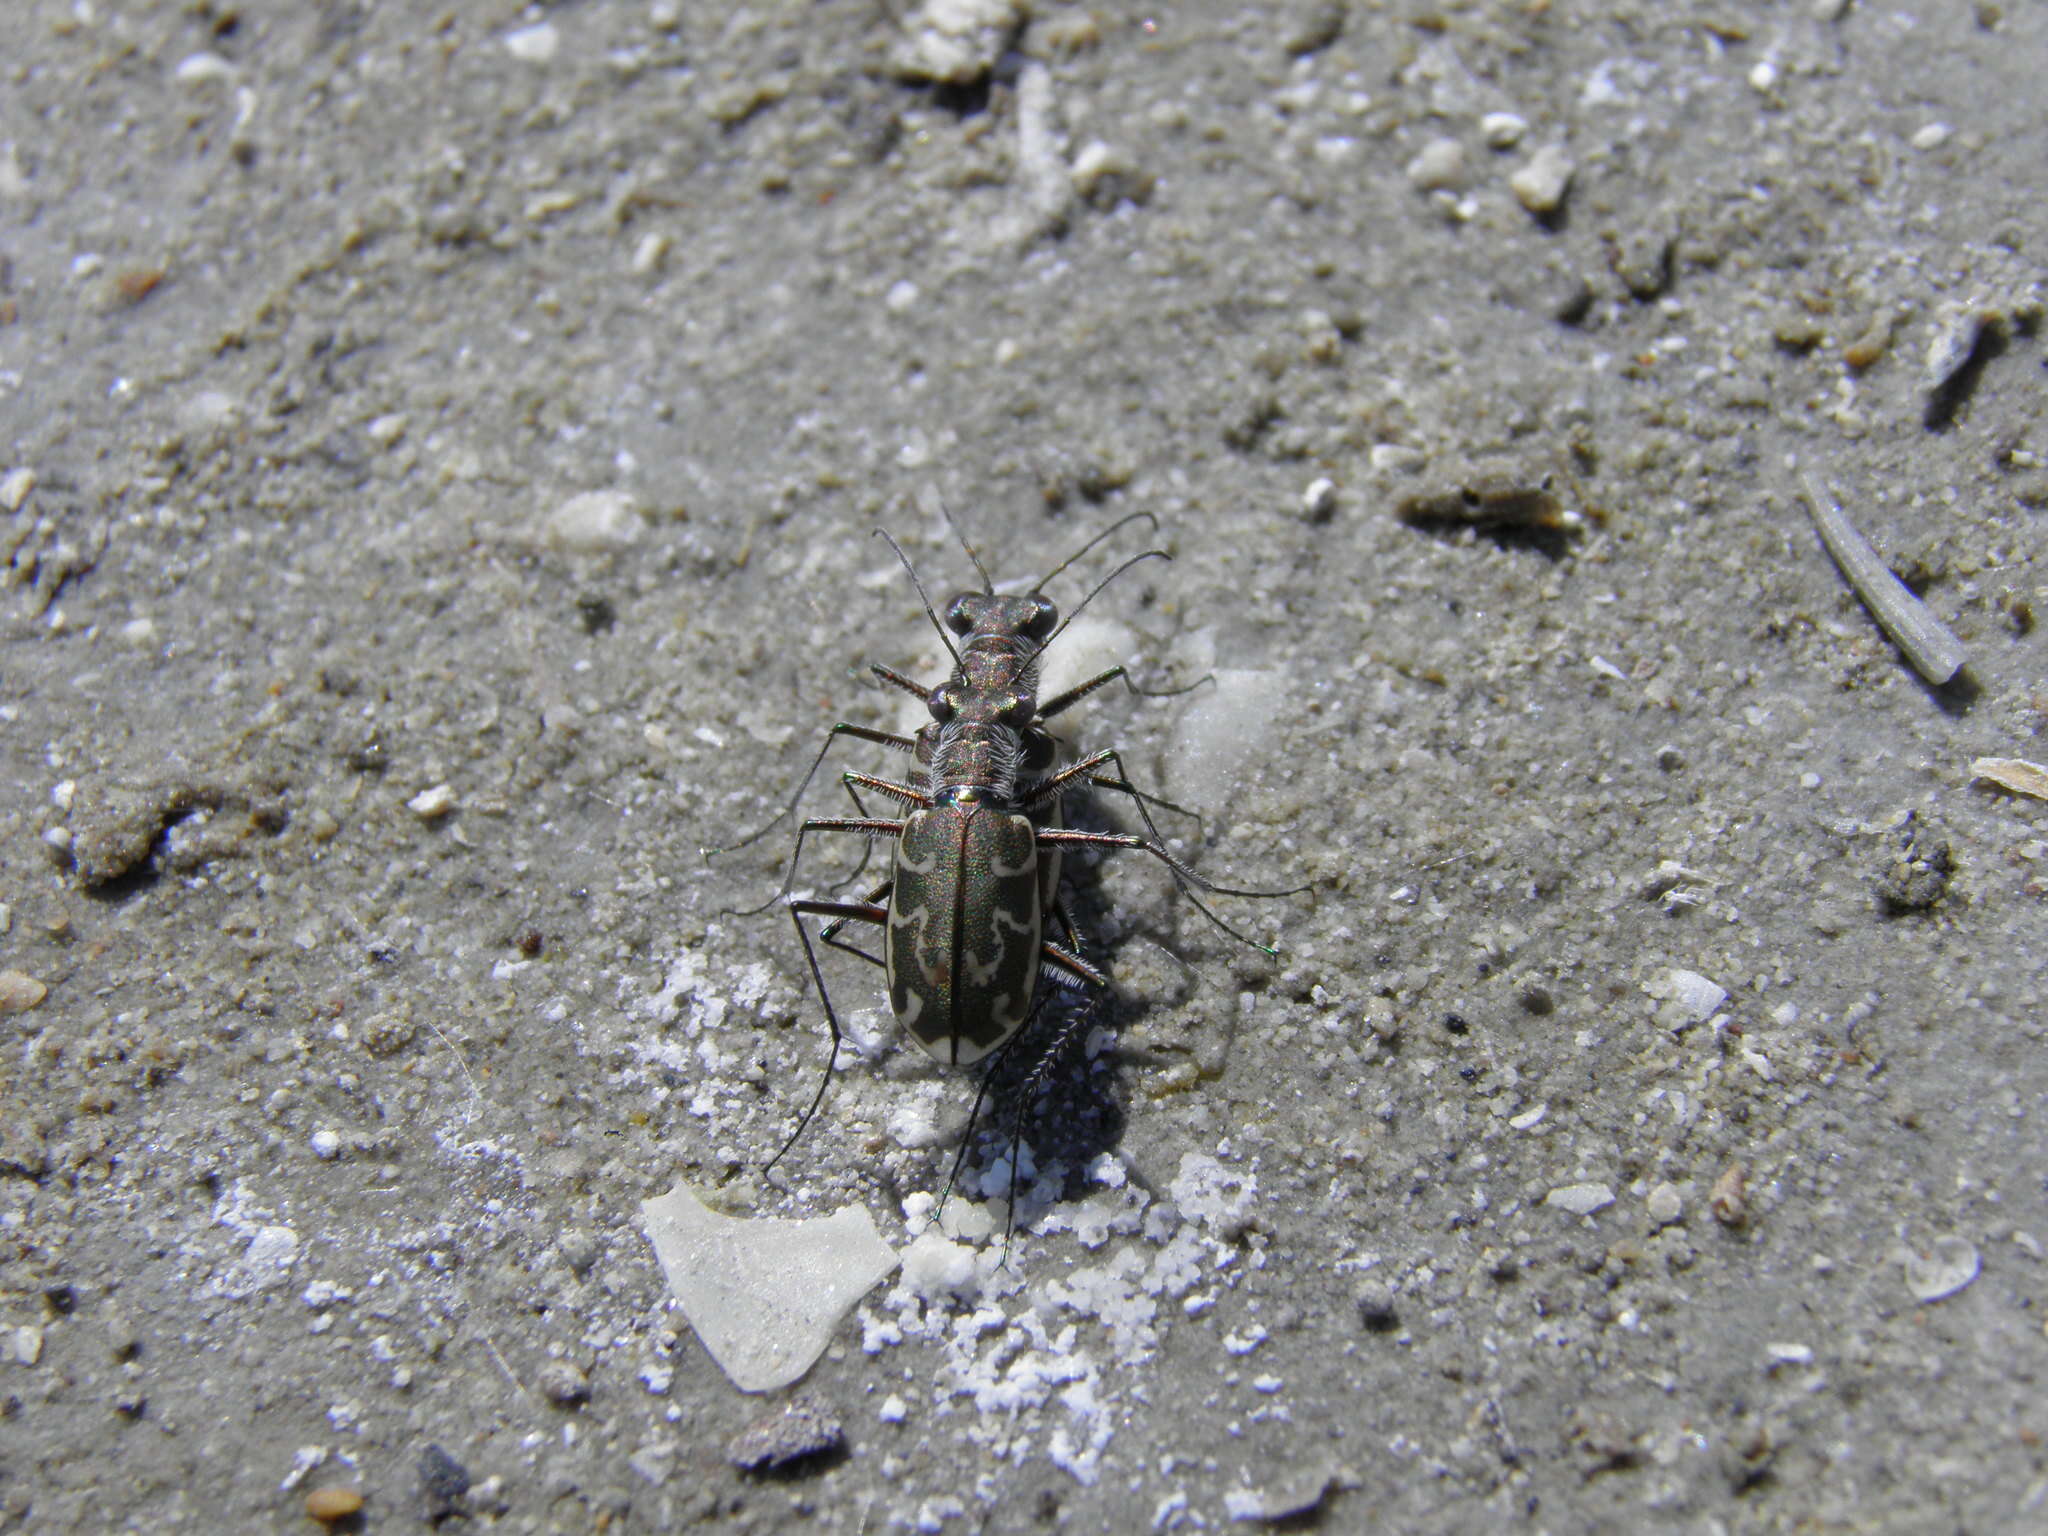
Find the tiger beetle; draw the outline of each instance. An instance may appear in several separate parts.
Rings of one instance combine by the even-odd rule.
[[[1164,847],[1148,806],[1193,814],[1133,787],[1118,751],[1104,748],[1061,768],[1060,744],[1045,723],[1118,679],[1142,694],[1117,665],[1039,703],[1039,658],[1094,597],[1131,566],[1171,556],[1154,548],[1123,561],[1088,594],[1065,622],[1042,588],[1133,521],[1158,522],[1142,511],[1104,529],[1021,595],[1000,595],[971,545],[960,539],[983,585],[952,597],[942,623],[907,556],[885,531],[877,530],[903,566],[954,664],[947,681],[929,688],[885,665],[870,664],[876,678],[923,701],[932,717],[912,737],[843,722],[835,724],[788,807],[756,832],[708,856],[750,845],[793,811],[836,740],[847,736],[911,754],[910,783],[848,770],[841,780],[860,815],[803,820],[782,891],[825,1010],[832,1046],[817,1092],[765,1172],[782,1160],[818,1113],[836,1066],[843,1033],[805,919],[823,920],[817,940],[883,968],[892,1013],[919,1047],[943,1065],[970,1066],[1005,1050],[1056,990],[1087,989],[1089,1006],[1063,1027],[1047,1061],[1092,1013],[1108,977],[1081,955],[1075,930],[1058,895],[1062,852],[1075,847],[1142,851],[1162,861],[1194,906],[1221,931],[1270,955],[1276,953],[1225,922],[1194,892],[1268,898],[1304,890],[1261,891],[1218,885],[1193,871]],[[806,834],[847,833],[893,842],[891,873],[858,901],[789,896]],[[1062,813],[1062,796],[1083,785],[1129,795],[1149,836],[1069,829]],[[880,957],[841,938],[849,924],[872,925],[883,933]],[[861,790],[896,801],[904,815],[869,816]],[[956,1177],[990,1080],[985,1073],[954,1170]]]

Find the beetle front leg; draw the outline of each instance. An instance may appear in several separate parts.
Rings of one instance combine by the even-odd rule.
[[[789,902],[789,910],[803,946],[810,971],[817,986],[827,1019],[831,1044],[826,1068],[814,1097],[786,1142],[763,1168],[764,1174],[772,1170],[794,1145],[819,1111],[835,1069],[837,1055],[842,1039],[842,1031],[808,931],[801,920],[806,916],[827,917],[837,922],[858,921],[884,926],[888,920],[888,908],[871,903],[837,902],[799,898]]]

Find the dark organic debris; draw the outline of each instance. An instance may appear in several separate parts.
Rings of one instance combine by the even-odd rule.
[[[845,1431],[828,1404],[813,1394],[798,1394],[781,1409],[743,1429],[728,1443],[727,1454],[734,1466],[749,1472],[782,1471],[844,1449]]]
[[[466,1468],[437,1444],[429,1443],[419,1452],[418,1469],[425,1515],[430,1524],[463,1512],[466,1497],[471,1487],[471,1477]]]
[[[1923,911],[1935,906],[1946,895],[1955,869],[1952,845],[1939,831],[1920,822],[1911,812],[1883,848],[1875,890],[1888,913],[1895,915]]]
[[[1556,476],[1510,469],[1482,469],[1404,496],[1394,504],[1395,517],[1411,526],[1445,533],[1473,529],[1505,547],[1528,547],[1555,559],[1585,530],[1589,514],[1565,506],[1555,492]]]

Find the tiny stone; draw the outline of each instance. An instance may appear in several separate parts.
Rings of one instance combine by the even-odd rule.
[[[1561,144],[1540,148],[1524,166],[1510,177],[1509,188],[1529,212],[1540,217],[1554,213],[1563,203],[1576,167]]]
[[[1760,93],[1769,93],[1776,85],[1779,77],[1776,66],[1766,59],[1758,63],[1748,72],[1748,82],[1753,89]]]
[[[1283,46],[1288,54],[1298,57],[1314,53],[1330,45],[1341,35],[1345,20],[1345,6],[1342,0],[1310,0],[1297,9],[1288,20]]]
[[[1427,191],[1454,189],[1463,183],[1465,171],[1464,147],[1455,139],[1439,138],[1428,142],[1407,166],[1406,173],[1411,184],[1419,190]]]
[[[1480,124],[1482,134],[1489,147],[1499,150],[1510,149],[1520,142],[1527,130],[1526,120],[1513,112],[1495,112],[1484,115]]]
[[[1716,1180],[1710,1192],[1709,1207],[1716,1220],[1725,1226],[1736,1227],[1743,1224],[1747,1217],[1745,1169],[1741,1163],[1731,1163]]]
[[[559,46],[559,33],[552,24],[545,22],[508,32],[503,39],[504,47],[515,58],[532,63],[545,63],[553,58]]]
[[[407,808],[423,820],[434,820],[446,815],[455,809],[457,801],[455,792],[450,785],[442,783],[420,793],[407,802]]]
[[[1678,1221],[1683,1211],[1683,1202],[1679,1190],[1670,1182],[1661,1182],[1651,1190],[1646,1203],[1646,1214],[1653,1225],[1659,1227],[1666,1226]]]
[[[1907,1247],[1903,1256],[1904,1280],[1914,1298],[1924,1302],[1938,1301],[1958,1293],[1974,1282],[1981,1272],[1981,1261],[1977,1248],[1966,1239],[1953,1235],[1945,1235],[1934,1240],[1925,1253]]]
[[[602,490],[580,494],[563,503],[544,519],[543,538],[549,545],[574,552],[597,553],[633,544],[642,530],[636,499],[623,490]]]
[[[590,1393],[588,1378],[583,1370],[567,1360],[551,1359],[542,1365],[536,1376],[536,1384],[544,1399],[558,1408],[574,1407],[588,1400]]]
[[[1354,1294],[1361,1323],[1369,1332],[1381,1333],[1390,1331],[1398,1321],[1393,1294],[1389,1286],[1384,1281],[1368,1280],[1359,1285]]]
[[[878,1408],[878,1418],[884,1423],[899,1424],[905,1421],[908,1411],[906,1403],[900,1395],[890,1394]]]
[[[1069,174],[1074,192],[1093,207],[1109,209],[1124,201],[1141,205],[1149,199],[1155,180],[1125,154],[1100,141],[1094,141],[1085,146],[1075,159]]]
[[[671,245],[670,237],[658,232],[650,232],[643,235],[636,244],[630,260],[630,270],[636,275],[644,276],[658,271],[663,264]]]
[[[366,435],[376,447],[389,449],[404,437],[408,424],[408,419],[403,413],[387,413],[370,420],[365,429]]]
[[[1614,1203],[1615,1197],[1612,1189],[1600,1184],[1584,1183],[1553,1188],[1546,1196],[1544,1203],[1580,1216],[1588,1216]]]
[[[1654,759],[1660,771],[1668,773],[1680,771],[1687,765],[1687,759],[1681,749],[1671,744],[1658,748]]]
[[[1305,515],[1313,522],[1325,522],[1334,510],[1336,503],[1336,486],[1329,477],[1319,477],[1306,488],[1303,497],[1302,508]]]
[[[458,1511],[471,1487],[471,1479],[467,1470],[440,1446],[430,1443],[419,1453],[418,1470],[426,1516],[429,1522],[436,1522]]]
[[[232,79],[236,73],[235,66],[219,54],[202,51],[186,57],[175,67],[174,78],[181,84],[199,86]]]
[[[16,467],[0,477],[0,506],[10,513],[18,511],[25,502],[36,484],[36,476],[33,470],[25,467]]]
[[[341,1139],[337,1133],[330,1129],[322,1129],[314,1132],[310,1138],[310,1145],[315,1155],[324,1160],[331,1160],[338,1156],[341,1150]]]
[[[1939,122],[1934,122],[1923,126],[1912,135],[1909,141],[1913,149],[1921,151],[1930,151],[1941,146],[1951,137],[1953,131],[1949,125]]]
[[[15,969],[0,970],[0,1015],[23,1012],[38,1006],[47,995],[47,986],[35,978]]]
[[[748,1472],[778,1469],[843,1448],[845,1441],[844,1429],[823,1400],[811,1394],[799,1394],[780,1411],[763,1418],[744,1429],[728,1443],[727,1454],[733,1465]]]
[[[309,1492],[304,1502],[305,1512],[311,1518],[324,1524],[337,1522],[354,1516],[363,1509],[365,1501],[361,1491],[345,1487],[325,1487]]]

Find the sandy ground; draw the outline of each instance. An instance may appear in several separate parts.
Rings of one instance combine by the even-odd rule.
[[[311,1489],[359,1490],[365,1530],[1199,1530],[1280,1516],[1343,1531],[2024,1531],[2048,1527],[2042,1007],[2048,809],[1972,779],[1976,757],[2043,758],[2043,673],[2042,4],[1938,3],[1093,5],[581,4],[12,0],[0,73],[0,502],[7,550],[0,748],[0,1529],[301,1531]],[[1075,739],[1202,814],[1161,827],[1210,878],[1311,892],[1214,904],[1279,958],[1225,937],[1143,856],[1068,862],[1082,944],[1116,989],[1024,1107],[1024,1228],[999,1269],[1012,1114],[984,1117],[952,1213],[995,1237],[937,1249],[872,1293],[804,1383],[844,1446],[765,1478],[730,1465],[731,1438],[783,1401],[735,1391],[670,1302],[638,1206],[682,1177],[739,1215],[819,1215],[858,1202],[900,1248],[944,1181],[976,1084],[905,1045],[864,966],[827,968],[853,1040],[817,1122],[767,1177],[823,1066],[823,1019],[786,917],[730,915],[775,894],[790,830],[706,862],[789,800],[831,722],[900,723],[868,660],[936,679],[944,655],[876,526],[892,530],[937,598],[974,581],[936,494],[1005,581],[1029,581],[1122,515],[1154,512],[1048,588],[1069,609],[1123,557],[1163,545],[1089,605],[1088,644],[1166,699],[1109,689],[1073,711]],[[1794,468],[1813,471],[1972,653],[1962,678],[1927,687],[1880,634],[1815,541]],[[900,757],[852,744],[832,757],[803,810],[843,815],[836,771],[902,772]],[[816,838],[801,883],[845,879],[850,850]],[[1116,795],[1071,804],[1084,827],[1130,821]]]

